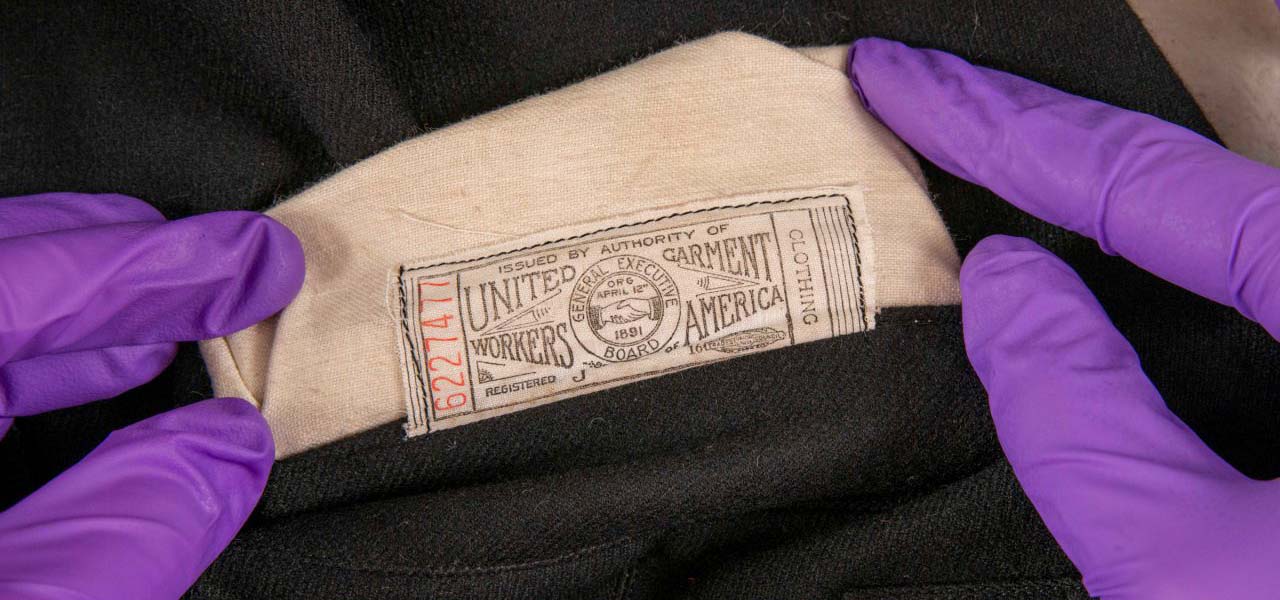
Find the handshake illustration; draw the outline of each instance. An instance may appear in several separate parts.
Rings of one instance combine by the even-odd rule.
[[[651,302],[643,299],[631,298],[618,301],[601,309],[601,318],[605,321],[616,324],[623,324],[632,322],[644,317],[653,315],[653,308]]]
[[[636,321],[647,316],[657,320],[661,315],[661,298],[644,299],[638,298],[630,298],[620,300],[608,305],[591,309],[590,315],[592,327],[598,329],[606,323],[617,324],[624,324]]]

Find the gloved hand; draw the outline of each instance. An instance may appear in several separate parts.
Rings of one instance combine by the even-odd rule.
[[[1147,598],[1277,598],[1280,592],[1280,483],[1247,479],[1213,453],[1166,406],[1142,370],[1138,358],[1072,269],[1027,239],[994,236],[979,243],[965,259],[960,278],[965,345],[971,361],[986,389],[1000,442],[1023,487],[1061,547],[1080,570],[1090,593],[1108,600]],[[916,150],[947,171],[989,189],[1029,213],[1095,239],[1104,251],[1122,256],[1166,280],[1237,309],[1276,337],[1280,332],[1280,172],[1231,153],[1199,135],[1151,117],[1077,97],[1004,73],[975,67],[954,56],[868,38],[853,45],[849,75],[870,111]]]
[[[286,228],[258,213],[212,213],[169,223],[148,204],[126,196],[58,193],[0,200],[0,436],[12,424],[10,419],[116,395],[153,378],[173,360],[177,342],[215,337],[244,328],[281,310],[300,289],[304,268],[300,243]],[[227,544],[259,500],[273,459],[273,442],[265,421],[250,403],[233,397],[191,404],[115,432],[81,462],[0,515],[0,598],[83,599],[173,599],[181,595]]]

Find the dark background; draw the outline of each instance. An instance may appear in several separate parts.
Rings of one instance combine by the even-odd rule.
[[[176,3],[165,0],[89,3],[42,0],[7,1],[0,17],[0,197],[48,191],[119,192],[151,201],[171,219],[220,209],[264,209],[324,177],[406,138],[591,76],[679,43],[723,30],[742,30],[792,45],[842,44],[863,36],[880,36],[941,49],[1072,92],[1152,114],[1211,136],[1212,130],[1123,1],[934,0],[637,2],[458,0],[429,1],[318,0],[307,2],[228,0]],[[1280,439],[1272,393],[1280,379],[1277,345],[1258,327],[1228,309],[1193,296],[1100,252],[1093,242],[1022,215],[990,194],[923,163],[931,190],[962,255],[986,234],[1007,233],[1031,237],[1075,266],[1142,357],[1147,370],[1171,406],[1218,452],[1252,477],[1280,475]],[[211,394],[195,346],[186,345],[172,368],[153,382],[119,398],[20,420],[0,445],[0,507],[17,500],[78,459],[114,428]],[[380,460],[424,461],[434,450],[424,443],[400,443],[393,423],[364,437],[278,464],[253,529],[266,531],[283,516],[423,491],[440,482],[422,473],[369,490],[354,471],[339,485],[316,474],[323,469],[361,464],[343,449],[362,444],[388,448]],[[657,398],[699,389],[691,377],[672,377],[650,387],[599,398]],[[971,414],[986,461],[1001,462],[981,410]],[[957,388],[978,392],[964,362],[950,361]],[[778,360],[811,361],[835,350],[825,347]],[[213,581],[202,588],[212,597],[235,597]],[[268,552],[265,542],[241,542],[241,552]],[[952,328],[937,345],[959,354]],[[748,365],[734,362],[726,373],[746,377]]]

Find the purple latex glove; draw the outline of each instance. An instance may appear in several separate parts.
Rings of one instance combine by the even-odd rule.
[[[995,235],[976,245],[960,271],[965,342],[969,357],[985,387],[1001,444],[1028,496],[1065,552],[1082,572],[1089,593],[1108,600],[1146,598],[1276,598],[1280,593],[1280,484],[1247,479],[1213,453],[1166,406],[1141,369],[1140,360],[1072,269],[1030,240]],[[1074,96],[1001,72],[975,67],[954,56],[875,38],[855,42],[850,59],[850,76],[868,108],[893,131],[930,160],[959,177],[987,187],[1024,211],[1097,240],[1104,251],[1119,254],[1164,279],[1235,308],[1277,336],[1280,324],[1280,171],[1249,161],[1192,132],[1148,116]]]
[[[261,214],[239,212],[215,213],[169,222],[144,202],[124,196],[57,193],[0,200],[0,436],[15,417],[109,397],[152,379],[174,359],[177,341],[206,339],[239,330],[280,311],[300,289],[304,268],[300,243],[287,229]],[[273,443],[267,425],[255,408],[242,399],[226,398],[200,402],[146,420],[116,432],[80,462],[0,516],[0,598],[81,599],[170,599],[179,597],[234,536],[260,498],[273,458]]]

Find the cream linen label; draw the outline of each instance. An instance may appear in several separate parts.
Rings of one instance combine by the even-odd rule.
[[[501,247],[402,266],[392,274],[391,302],[398,313],[408,418],[405,428],[410,436],[444,429],[627,383],[742,355],[862,331],[874,327],[873,260],[860,187],[849,187],[761,194],[694,203],[537,235]]]

